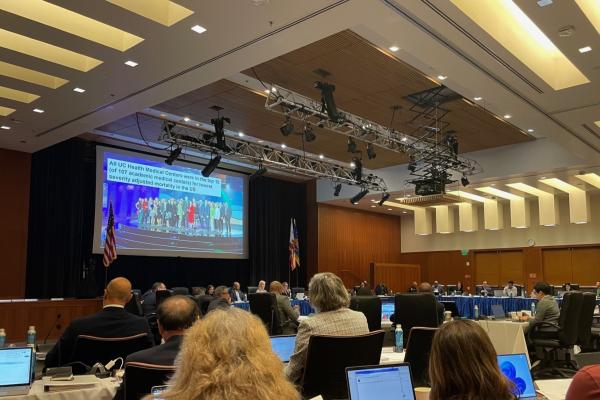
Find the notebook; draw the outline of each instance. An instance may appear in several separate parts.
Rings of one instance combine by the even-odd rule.
[[[270,337],[271,345],[274,352],[278,355],[282,362],[289,362],[289,360],[294,351],[296,336],[294,335],[284,335],[280,336],[274,336]]]
[[[7,396],[24,395],[28,394],[32,381],[34,360],[32,359],[33,355],[33,350],[30,346],[23,348],[0,348],[0,396]]]
[[[346,375],[350,400],[415,400],[415,394],[413,386],[410,365],[407,363],[385,365],[353,367],[346,368]]]
[[[499,355],[497,356],[499,367],[502,372],[514,385],[513,394],[518,398],[524,400],[535,400],[537,396],[529,366],[526,354],[520,353],[522,354],[515,354]]]
[[[506,319],[506,315],[502,305],[500,304],[492,304],[491,307],[493,315],[496,320],[501,320]]]

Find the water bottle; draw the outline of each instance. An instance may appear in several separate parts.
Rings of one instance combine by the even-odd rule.
[[[396,324],[395,335],[395,344],[394,351],[397,352],[403,352],[403,331],[400,324]]]
[[[477,304],[474,307],[474,319],[477,320],[479,319],[479,308]]]
[[[531,311],[532,317],[535,317],[536,313],[536,307],[535,302],[532,302],[531,305]]]
[[[2,348],[5,346],[6,338],[6,333],[4,328],[0,328],[0,348]]]
[[[35,326],[29,326],[27,333],[27,338],[26,343],[27,341],[27,346],[31,347],[35,347],[36,342],[36,338],[37,332],[36,334]]]

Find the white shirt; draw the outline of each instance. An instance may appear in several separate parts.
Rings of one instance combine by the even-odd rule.
[[[103,308],[104,309],[108,307],[112,307],[124,309],[124,305],[116,304],[106,304],[108,305],[104,305]]]

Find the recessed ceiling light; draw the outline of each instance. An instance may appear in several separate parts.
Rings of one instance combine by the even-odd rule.
[[[79,93],[83,93],[87,90],[77,87],[72,90]]]
[[[392,211],[392,209],[390,208],[386,209],[389,211]]]
[[[161,112],[160,117],[164,117],[162,118],[166,117],[166,114],[162,113]]]
[[[475,101],[479,101],[483,99],[481,96],[478,96],[474,97],[474,99]]]
[[[135,67],[140,64],[138,64],[138,63],[134,61],[129,60],[124,63],[124,64],[131,67]]]
[[[36,108],[32,110],[34,111],[32,112],[40,113],[44,113],[44,110],[42,109]]]
[[[286,144],[281,144],[281,148],[285,149],[287,147]]]
[[[11,128],[11,127],[4,125],[2,125],[1,127],[0,125],[0,129],[6,130],[10,130]]]
[[[272,87],[271,90],[272,93],[276,93],[277,91],[278,90],[274,87]]]
[[[401,141],[404,142],[405,142],[409,139],[406,137],[402,137]]]
[[[389,50],[393,52],[397,52],[399,49],[399,47],[397,46],[391,46],[390,45]]]
[[[322,154],[320,154],[319,157],[321,160],[324,159],[324,155]]]
[[[579,48],[578,51],[583,54],[584,53],[590,52],[593,49],[589,46],[584,46],[586,47]]]
[[[526,132],[533,133],[534,131],[534,129],[530,128],[526,130],[528,131]]]
[[[187,116],[185,116],[184,119],[185,122],[189,122],[190,120],[191,119]]]
[[[402,211],[403,214],[407,214],[407,211]]]
[[[443,75],[439,75],[436,77],[440,80],[446,80],[447,78],[448,77]]]
[[[262,140],[258,140],[258,143],[262,143],[265,141]]]
[[[375,205],[371,205],[371,208],[375,208],[377,206]]]
[[[505,119],[510,119],[512,116],[510,114],[506,114],[502,117]]]
[[[356,165],[354,162],[351,162],[350,165],[350,167],[354,168]]]
[[[265,89],[264,92],[264,93],[269,94],[270,92],[270,90],[269,89]]]
[[[242,132],[238,132],[238,136],[240,137],[244,137],[246,135]]]
[[[200,25],[195,25],[190,29],[199,34],[205,33],[207,29],[203,27]]]

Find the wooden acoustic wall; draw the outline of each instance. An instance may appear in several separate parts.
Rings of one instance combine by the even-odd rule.
[[[370,263],[397,263],[401,262],[400,229],[400,218],[387,215],[354,210],[347,208],[318,204],[318,272],[328,271],[338,274],[343,280],[347,287],[351,287],[363,280],[369,280]],[[374,282],[369,282],[372,286]]]
[[[550,248],[542,249],[542,255],[543,273],[546,281],[551,284],[563,284],[567,282],[576,283],[583,285],[593,285],[600,280],[600,246],[574,246],[570,247]]]
[[[0,298],[17,298],[25,296],[25,285],[29,200],[31,158],[30,154],[8,150],[0,149],[0,206],[1,218],[0,241],[0,254],[2,254],[2,261],[0,265]]]
[[[524,277],[523,258],[523,254],[522,250],[494,250],[492,251],[479,251],[475,252],[475,281],[479,283],[485,280],[492,286],[498,286],[503,285],[511,279],[516,283],[521,284],[525,281]]]
[[[379,283],[385,283],[386,286],[393,291],[402,291],[414,281],[421,282],[421,267],[417,264],[401,264],[379,263],[372,263],[370,267],[370,280],[375,285]]]

